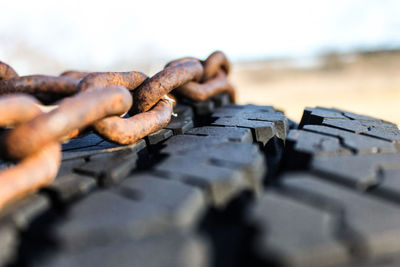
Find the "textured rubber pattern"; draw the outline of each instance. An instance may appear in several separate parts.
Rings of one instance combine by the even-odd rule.
[[[400,266],[400,155],[399,150],[400,132],[395,125],[378,119],[335,109],[319,108],[306,108],[302,120],[297,124],[270,106],[232,105],[225,93],[198,104],[183,99],[175,109],[176,116],[167,127],[130,146],[121,146],[110,143],[91,133],[63,145],[63,163],[57,178],[50,186],[11,205],[0,213],[0,266],[189,266]]]
[[[247,215],[249,224],[253,229],[250,248],[247,256],[255,266],[399,266],[400,246],[400,155],[398,151],[400,132],[396,125],[378,119],[335,109],[319,108],[306,108],[298,128],[289,130],[279,175],[272,180],[260,198],[250,207]]]

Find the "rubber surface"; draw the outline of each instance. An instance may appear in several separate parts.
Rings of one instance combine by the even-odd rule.
[[[232,105],[225,93],[205,102],[195,103],[185,100],[175,108],[176,115],[168,126],[131,146],[120,146],[106,141],[93,133],[73,140],[63,145],[63,161],[61,169],[53,184],[9,206],[0,213],[0,266],[6,266],[230,266],[398,266],[400,262],[400,199],[400,156],[399,152],[400,132],[395,125],[378,119],[335,109],[319,108],[306,108],[299,124],[287,119],[284,114],[270,106]]]

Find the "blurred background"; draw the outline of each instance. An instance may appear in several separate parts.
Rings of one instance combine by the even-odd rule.
[[[165,63],[174,58],[190,55],[204,59],[208,54],[217,49],[224,51],[234,64],[230,78],[237,89],[239,103],[251,103],[276,106],[285,111],[292,119],[299,120],[304,106],[323,106],[343,108],[352,111],[380,117],[400,124],[400,110],[398,106],[400,94],[400,0],[339,0],[325,1],[311,0],[295,1],[283,0],[279,1],[265,0],[261,1],[205,0],[195,2],[174,0],[136,1],[74,1],[26,0],[22,1],[6,1],[1,4],[0,29],[0,60],[10,64],[22,75],[43,73],[56,75],[67,69],[98,71],[122,71],[139,70],[151,75],[162,68]]]

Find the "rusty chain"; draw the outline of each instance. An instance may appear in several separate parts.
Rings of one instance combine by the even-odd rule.
[[[0,126],[3,130],[0,140],[0,157],[6,160],[17,161],[16,165],[0,171],[0,209],[5,205],[52,182],[56,176],[61,162],[61,143],[76,136],[90,126],[103,138],[118,144],[132,144],[151,133],[161,129],[169,123],[173,111],[174,99],[167,95],[171,92],[194,101],[202,101],[226,91],[233,102],[235,98],[234,90],[227,79],[230,69],[229,61],[222,52],[216,51],[203,61],[195,58],[187,57],[172,61],[166,65],[164,69],[150,78],[140,72],[91,72],[67,71],[58,76],[33,75],[29,76],[19,76],[15,70],[7,64],[0,62],[0,110]]]

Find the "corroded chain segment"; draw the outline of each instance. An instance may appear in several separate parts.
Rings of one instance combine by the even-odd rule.
[[[207,81],[214,77],[218,72],[218,71],[222,69],[225,73],[225,74],[229,74],[230,70],[230,64],[225,54],[220,51],[215,51],[217,52],[213,52],[203,63],[204,71],[202,82]]]
[[[114,142],[121,144],[130,144],[134,143],[148,135],[165,127],[170,122],[173,109],[173,104],[170,100],[162,99],[150,110],[142,113],[137,114],[129,118],[123,119],[119,117],[115,116],[104,119],[95,124],[95,130],[101,135]]]
[[[201,62],[203,66],[203,73],[202,77],[200,81],[192,81],[185,84],[177,88],[176,92],[181,95],[194,101],[203,101],[211,97],[224,92],[228,93],[232,102],[235,102],[235,93],[233,87],[229,83],[227,77],[230,71],[230,64],[225,54],[219,51],[215,51],[206,60]],[[167,67],[172,66],[190,60],[198,60],[190,57],[187,57],[172,61],[165,66]]]
[[[224,92],[228,93],[231,101],[235,103],[235,95],[233,87],[229,83],[227,79],[227,75],[221,70],[219,70],[216,75],[216,76],[204,83],[190,82],[176,89],[177,93],[181,94],[181,95],[194,101],[203,101],[211,97]]]
[[[19,76],[15,70],[10,66],[7,64],[0,61],[0,80],[4,80],[14,78],[20,77]]]
[[[168,66],[143,83],[139,88],[132,92],[133,100],[135,104],[129,113],[135,114],[146,111],[155,105],[162,97],[170,92],[174,89],[191,81],[200,81],[203,74],[203,68],[199,60],[189,59],[183,62],[179,62],[175,64]]]
[[[33,97],[28,95],[20,94],[14,94],[12,95],[5,95],[0,98],[0,127],[12,126],[15,125],[32,120],[35,117],[42,113],[39,102]]]
[[[72,79],[77,79],[79,80],[86,76],[86,75],[90,73],[91,72],[75,71],[66,71],[62,73],[61,72],[60,76],[74,78]]]
[[[59,106],[48,113],[43,114],[26,123],[20,125],[5,135],[1,141],[1,150],[7,158],[16,160],[24,158],[29,155],[38,151],[44,146],[50,143],[62,141],[64,137],[72,132],[72,131],[86,127],[100,119],[114,115],[120,115],[128,111],[132,103],[129,92],[126,88],[114,86],[112,87],[106,87],[91,91],[85,91],[78,94],[73,97],[67,98],[60,102]]]
[[[161,100],[152,110],[148,112],[138,114],[129,118],[122,118],[118,116],[107,117],[94,123],[94,127],[97,133],[109,140],[121,144],[132,144],[151,133],[163,128],[170,120],[172,112],[172,103]],[[81,81],[78,87],[82,92],[102,88],[113,85],[123,86],[129,90],[134,90],[148,78],[144,73],[132,71],[134,72],[116,72],[94,73],[86,75]]]
[[[122,86],[130,90],[134,90],[145,81],[148,77],[144,74],[140,72],[133,71],[131,72],[98,72],[92,73],[85,75],[80,82],[78,86],[78,90],[81,91],[94,90],[92,89],[100,88],[112,85],[118,86]]]
[[[25,93],[29,94],[46,93],[51,93],[58,94],[66,96],[75,94],[77,91],[77,85],[79,80],[73,78],[61,76],[32,75],[30,76],[25,76],[7,79],[0,81],[0,94],[9,93]]]
[[[26,195],[34,192],[40,188],[49,184],[53,181],[57,174],[61,160],[61,145],[58,143],[54,143],[44,147],[38,152],[27,157],[14,167],[8,168],[0,171],[0,210],[5,205]]]
[[[39,152],[32,154],[21,160],[21,162],[15,166],[1,170],[0,173],[0,209],[5,205],[27,194],[35,191],[41,187],[50,184],[56,177],[61,160],[61,147],[59,143],[52,143],[42,148]],[[12,125],[17,125],[29,121],[43,113],[39,107],[39,102],[30,96],[19,94],[4,96],[0,98],[0,127]]]
[[[101,136],[113,142],[121,144],[131,144],[148,135],[166,126],[170,121],[175,101],[169,93],[174,91],[195,101],[202,101],[222,92],[228,92],[234,100],[234,90],[227,80],[230,66],[226,56],[217,50],[204,61],[188,57],[172,61],[161,71],[150,78],[140,72],[95,72],[67,71],[58,76],[46,76],[42,75],[20,76],[7,64],[0,62],[0,94],[7,94],[0,97],[0,127],[15,127],[4,131],[0,139],[0,156],[5,159],[19,161],[15,166],[0,171],[0,209],[5,205],[52,182],[57,173],[61,159],[60,143],[76,136],[90,125]],[[50,106],[45,106],[31,96],[25,94],[30,94],[51,104],[53,95],[61,96],[62,100]],[[130,117],[123,116],[129,112]]]

